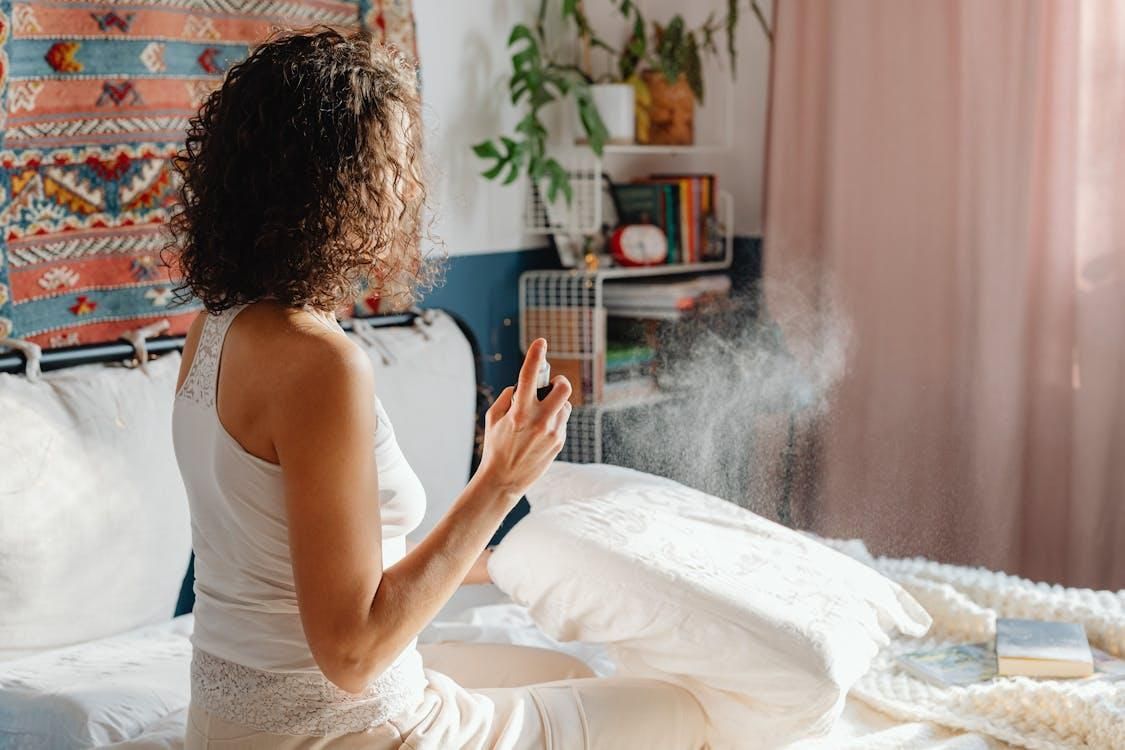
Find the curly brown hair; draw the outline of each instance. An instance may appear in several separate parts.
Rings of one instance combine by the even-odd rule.
[[[434,265],[423,260],[419,247],[424,231],[422,219],[426,193],[421,167],[421,118],[416,69],[394,49],[375,42],[368,33],[343,34],[330,28],[274,36],[229,70],[222,85],[210,94],[189,126],[185,146],[175,165],[182,179],[181,202],[171,222],[173,240],[165,259],[180,272],[179,297],[199,299],[210,313],[268,298],[288,306],[334,310],[353,299],[359,287],[366,286],[383,298],[397,298],[433,281]]]

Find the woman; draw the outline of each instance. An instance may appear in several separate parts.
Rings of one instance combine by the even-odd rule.
[[[470,692],[439,671],[424,669],[415,638],[475,567],[491,535],[527,487],[546,469],[564,442],[571,386],[560,376],[545,401],[535,399],[535,376],[547,350],[542,339],[531,345],[516,388],[505,388],[488,412],[481,467],[435,529],[407,553],[405,537],[423,518],[423,488],[401,454],[377,394],[369,360],[341,331],[333,315],[364,283],[384,297],[407,292],[427,274],[418,252],[424,191],[419,174],[419,103],[414,72],[396,55],[365,37],[320,30],[274,38],[232,69],[192,122],[180,167],[184,181],[181,211],[174,221],[184,290],[207,306],[189,332],[173,421],[177,455],[191,504],[196,565],[196,605],[188,747],[540,748],[599,747],[698,748],[704,723],[698,705],[685,691],[657,681],[580,679],[531,687],[522,683],[584,673],[562,658],[523,671],[508,661],[507,688]],[[468,660],[479,685],[496,665]]]

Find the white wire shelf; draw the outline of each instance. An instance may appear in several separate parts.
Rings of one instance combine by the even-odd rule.
[[[621,307],[606,307],[606,315],[611,317],[647,320],[677,321],[682,319],[685,315],[685,311],[676,309],[637,308]]]
[[[539,185],[529,179],[524,209],[524,231],[529,234],[550,234],[566,237],[579,237],[600,231],[603,219],[603,185],[601,161],[590,151],[571,150],[559,152],[558,158],[566,167],[572,193],[570,202],[560,193],[553,202],[549,200],[545,180]]]
[[[615,155],[711,155],[724,153],[729,151],[729,146],[724,144],[697,144],[673,145],[635,144],[606,144],[603,149],[604,154]]]
[[[728,270],[731,264],[730,253],[726,258],[717,261],[685,264],[665,264],[653,266],[637,267],[613,267],[590,270],[578,269],[568,269],[556,272],[607,279],[638,278],[645,277],[666,276]]]

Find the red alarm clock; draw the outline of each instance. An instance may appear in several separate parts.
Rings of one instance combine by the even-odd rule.
[[[622,266],[649,266],[662,264],[666,261],[668,249],[666,236],[661,228],[653,224],[625,224],[616,228],[610,236],[609,244],[612,257]]]

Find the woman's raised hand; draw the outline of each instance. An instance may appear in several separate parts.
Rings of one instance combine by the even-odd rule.
[[[572,409],[569,399],[572,389],[568,380],[561,375],[553,378],[551,391],[543,401],[537,400],[536,381],[539,370],[546,357],[547,342],[540,338],[531,343],[520,372],[517,386],[504,389],[486,414],[486,425],[482,459],[479,471],[495,488],[508,495],[513,506],[533,482],[541,476],[563,447],[565,441],[567,421]]]

